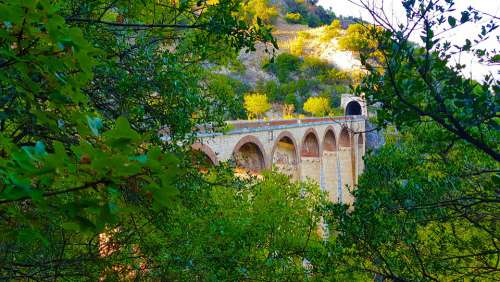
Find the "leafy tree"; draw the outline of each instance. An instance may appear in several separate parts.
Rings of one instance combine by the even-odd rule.
[[[373,25],[369,25],[361,23],[355,23],[350,25],[349,26],[344,35],[339,38],[338,43],[340,49],[348,50],[358,52],[364,57],[374,59],[380,61],[384,58],[378,49],[378,38],[384,35],[384,30],[380,27]]]
[[[254,23],[258,23],[259,21],[263,21],[264,23],[269,24],[273,23],[279,14],[276,6],[269,3],[269,0],[249,0],[244,5],[242,11],[245,17],[250,20]]]
[[[214,96],[227,97],[223,100],[218,99],[214,100],[212,106],[221,107],[225,108],[224,118],[227,120],[239,119],[247,117],[243,105],[243,98],[244,94],[250,90],[250,86],[247,85],[240,81],[225,75],[212,74],[208,81],[207,90],[210,94]]]
[[[258,118],[262,118],[263,114],[268,111],[271,107],[271,105],[269,104],[267,96],[265,94],[255,93],[253,94],[248,94],[244,96],[244,106],[247,113],[249,119]]]
[[[244,183],[226,183],[232,187],[203,185],[195,191],[187,192],[183,197],[189,204],[182,208],[173,210],[169,217],[175,218],[177,222],[161,217],[154,220],[164,221],[162,229],[154,232],[158,232],[158,240],[167,240],[176,244],[161,244],[158,251],[162,258],[161,263],[166,266],[160,276],[172,280],[195,280],[201,278],[228,281],[244,279],[275,280],[284,280],[307,279],[302,264],[304,258],[312,257],[315,251],[322,248],[321,238],[316,233],[319,214],[324,203],[324,197],[320,192],[318,186],[313,184],[292,182],[284,175],[273,173],[265,173],[261,181],[252,180]]]
[[[304,111],[308,112],[318,117],[324,116],[328,113],[329,113],[331,108],[330,105],[330,101],[328,98],[324,97],[310,97],[304,104]]]
[[[346,206],[336,205],[329,220],[337,237],[332,249],[338,250],[338,264],[349,264],[356,273],[369,273],[392,281],[467,280],[495,281],[500,271],[498,263],[500,258],[498,229],[499,199],[498,195],[499,177],[498,80],[488,73],[480,83],[463,75],[464,65],[452,63],[452,55],[462,53],[472,55],[485,64],[495,63],[497,51],[479,47],[498,26],[498,19],[492,18],[480,27],[475,43],[469,38],[462,44],[452,44],[445,35],[460,26],[466,27],[490,17],[472,8],[462,11],[457,20],[453,1],[404,1],[408,24],[394,26],[387,22],[383,11],[372,9],[366,0],[361,2],[374,16],[374,20],[388,32],[377,36],[378,46],[384,59],[379,65],[363,60],[365,67],[370,71],[356,90],[360,93],[365,93],[370,103],[378,103],[377,121],[380,126],[394,126],[399,135],[390,139],[396,140],[366,159],[366,168],[354,192],[356,199],[353,209],[348,212]],[[418,26],[422,26],[420,46],[408,40]]]
[[[195,1],[174,2],[170,1],[8,1],[0,1],[0,141],[0,214],[2,218],[0,246],[0,278],[8,280],[96,280],[112,271],[123,274],[148,275],[144,272],[132,271],[134,265],[144,264],[155,270],[160,258],[154,250],[159,237],[149,236],[151,229],[166,227],[154,219],[179,207],[178,196],[183,184],[178,182],[194,169],[181,144],[190,144],[194,125],[205,122],[221,120],[223,109],[214,107],[212,102],[222,98],[204,91],[202,85],[207,76],[199,62],[221,63],[244,48],[253,49],[256,41],[273,41],[268,29],[259,25],[248,25],[237,17],[241,1],[221,1],[214,3]],[[111,232],[116,244],[107,255],[100,254],[98,234],[104,231]],[[158,137],[160,127],[175,142],[164,144]],[[204,176],[194,173],[190,178],[192,186]]]

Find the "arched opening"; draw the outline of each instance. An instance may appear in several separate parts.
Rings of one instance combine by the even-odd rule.
[[[337,144],[335,135],[333,127],[328,129],[327,128],[323,141],[323,167],[324,179],[325,191],[327,191],[329,199],[333,202],[337,202],[340,194],[338,187],[338,181],[339,177],[337,151]]]
[[[324,143],[323,147],[325,151],[336,151],[337,149],[336,139],[333,130],[328,130],[324,138]]]
[[[301,152],[301,156],[306,157],[320,157],[319,151],[320,152],[318,140],[316,136],[313,132],[309,132],[304,139],[302,146]]]
[[[347,128],[343,127],[340,133],[339,140],[339,146],[338,157],[340,165],[339,169],[340,173],[340,181],[339,201],[346,203],[351,204],[354,200],[353,196],[348,189],[353,187],[355,182],[354,180],[355,176],[355,162],[356,164],[355,156],[353,153],[351,138],[350,134]]]
[[[363,134],[359,134],[358,141],[358,145],[361,145],[361,147],[364,143],[364,139],[362,135]]]
[[[298,177],[297,169],[298,163],[297,154],[297,150],[295,142],[291,134],[284,132],[278,137],[274,146],[272,160],[278,171],[282,173],[290,176],[293,178]]]
[[[204,152],[200,150],[194,150],[193,153],[193,160],[194,164],[203,167],[207,167],[215,165],[214,161]]]
[[[348,116],[353,115],[361,115],[362,113],[361,105],[357,102],[356,101],[352,101],[348,103],[346,107],[346,112],[344,113]]]
[[[340,135],[339,146],[342,147],[351,147],[350,137],[347,128],[343,128],[341,131]]]
[[[317,182],[321,185],[321,170],[322,168],[321,164],[320,147],[319,138],[314,128],[311,128],[306,131],[302,140],[301,147],[301,153],[300,164],[301,170],[300,174],[302,180],[310,179]]]
[[[207,145],[199,143],[196,143],[192,145],[192,161],[194,166],[199,168],[200,171],[205,172],[211,167],[218,164],[218,161],[216,155]]]
[[[247,142],[237,148],[233,154],[236,164],[238,168],[242,168],[249,171],[254,173],[258,173],[265,169],[265,163],[264,154],[261,149],[256,143],[252,142]]]

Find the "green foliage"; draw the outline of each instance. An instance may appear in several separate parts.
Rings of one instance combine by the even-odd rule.
[[[225,75],[212,74],[208,80],[207,89],[211,96],[216,97],[213,101],[211,105],[215,107],[225,107],[224,119],[228,120],[241,119],[247,117],[243,105],[243,100],[244,94],[250,90],[250,86],[245,84],[240,81]],[[220,99],[217,97],[225,97],[224,99]]]
[[[307,77],[317,77],[326,73],[332,69],[332,68],[328,62],[315,57],[305,57],[302,64],[301,63],[300,69],[303,75]]]
[[[280,82],[288,82],[291,74],[298,70],[299,67],[302,60],[298,57],[287,53],[282,53],[275,57],[273,61],[266,61],[263,65],[263,69],[272,73],[275,74]]]
[[[464,76],[464,65],[453,63],[452,55],[475,56],[481,63],[488,64],[497,52],[472,46],[470,38],[462,44],[453,45],[446,36],[455,32],[459,20],[452,18],[455,13],[454,1],[438,1],[430,5],[423,1],[404,1],[409,26],[423,25],[420,45],[407,41],[414,36],[414,30],[405,26],[393,26],[385,21],[385,14],[373,13],[376,23],[386,30],[392,30],[395,34],[382,34],[377,38],[384,60],[376,62],[363,60],[364,67],[369,71],[356,89],[358,94],[364,93],[370,104],[378,104],[377,121],[379,126],[388,128],[388,144],[366,159],[366,168],[354,192],[356,200],[352,209],[348,212],[346,206],[334,205],[330,220],[338,243],[331,247],[339,252],[339,264],[357,273],[367,273],[395,281],[466,280],[496,281],[499,273],[498,225],[499,203],[498,195],[500,159],[498,105],[499,80],[487,74],[480,83]],[[482,22],[481,13],[472,8],[461,12],[460,26],[471,28]],[[475,43],[485,41],[498,27],[498,19],[493,19],[479,28]]]
[[[280,86],[277,82],[273,80],[268,80],[270,81],[258,81],[256,87],[256,91],[263,93],[265,93],[268,98],[269,98],[270,102],[282,102],[284,98],[282,91],[280,90]]]
[[[296,108],[298,107],[298,103],[296,95],[292,93],[290,93],[286,95],[284,102],[285,104],[292,105]]]
[[[497,239],[495,217],[500,211],[496,202],[495,190],[498,185],[497,173],[488,171],[499,166],[496,162],[464,141],[452,141],[451,134],[434,123],[417,125],[399,132],[400,138],[395,142],[385,146],[376,154],[366,159],[366,168],[354,193],[356,200],[353,211],[348,213],[340,207],[336,207],[331,223],[335,232],[341,234],[336,242],[348,253],[339,264],[359,273],[368,271],[386,277],[413,281],[432,279],[440,280],[453,279],[465,276],[471,278],[476,277],[485,281],[493,281],[497,275],[486,270],[494,266],[499,254],[495,247]]]
[[[305,1],[289,0],[285,0],[286,5],[288,8],[287,14],[300,15],[300,22],[296,22],[295,20],[291,21],[293,23],[297,23],[306,24],[310,27],[317,27],[321,25],[329,24],[335,18],[335,14],[330,10],[326,10],[321,6],[317,6],[317,1]]]
[[[183,144],[191,144],[194,125],[207,122],[221,122],[225,108],[214,103],[230,93],[209,92],[204,86],[208,76],[199,62],[218,64],[229,61],[243,48],[253,49],[256,41],[273,42],[269,29],[259,24],[249,25],[237,18],[240,0],[206,4],[191,0],[176,4],[171,1],[78,1],[10,0],[0,2],[0,150],[0,212],[2,219],[0,246],[0,278],[10,280],[98,280],[112,272],[128,272],[146,258],[152,269],[159,259],[154,249],[157,237],[149,236],[151,230],[160,228],[153,219],[178,208],[179,190],[188,178],[191,184],[201,179],[199,173],[186,177],[194,169]],[[98,235],[102,231],[112,232],[120,251],[101,257]],[[169,144],[162,142],[157,134],[160,129],[168,135]],[[204,5],[202,13],[192,13],[194,5]],[[220,49],[227,51],[220,56]]]
[[[234,188],[219,186],[202,186],[196,191],[186,193],[183,198],[189,205],[182,208],[173,210],[169,217],[160,217],[155,220],[164,222],[162,230],[153,230],[157,239],[177,244],[162,244],[157,254],[163,259],[159,262],[163,266],[157,276],[173,280],[195,280],[201,278],[222,281],[231,281],[245,279],[284,280],[307,279],[302,264],[303,259],[314,256],[316,249],[321,247],[321,240],[316,234],[321,208],[324,204],[324,198],[320,193],[318,186],[308,183],[291,183],[287,176],[273,173],[265,173],[262,181],[252,181],[248,183],[230,183]],[[194,201],[199,204],[191,206]]]

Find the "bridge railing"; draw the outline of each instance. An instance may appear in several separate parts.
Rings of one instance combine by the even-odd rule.
[[[218,132],[209,126],[198,126],[198,136],[204,137],[227,134],[236,134],[246,132],[261,131],[266,130],[290,128],[329,123],[350,123],[358,121],[365,121],[364,117],[358,115],[356,116],[348,116],[326,117],[316,117],[297,119],[287,119],[265,120],[256,120],[248,121],[244,120],[228,121],[225,123],[229,126],[224,132]]]
[[[266,120],[262,120],[244,121],[240,120],[236,121],[228,121],[227,124],[231,125],[234,129],[238,129],[267,127],[271,127],[287,125],[295,125],[311,123],[334,122],[346,122],[353,121],[359,119],[359,116],[339,116],[335,117],[316,117],[297,119],[288,119]]]

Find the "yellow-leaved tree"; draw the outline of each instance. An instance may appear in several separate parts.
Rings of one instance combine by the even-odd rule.
[[[273,23],[279,14],[277,7],[268,0],[249,0],[245,5],[244,3],[242,10],[244,17],[248,21],[255,23],[257,23],[257,19],[260,18],[264,23],[269,24]]]
[[[330,102],[329,98],[323,97],[310,97],[304,104],[304,108],[303,106],[304,111],[311,113],[314,116],[318,117],[327,115],[330,111],[331,109]]]
[[[248,94],[244,96],[244,107],[247,113],[247,115],[249,119],[258,118],[262,118],[263,114],[268,111],[271,107],[271,105],[269,104],[267,96],[264,94],[258,93],[254,93],[252,94]]]

